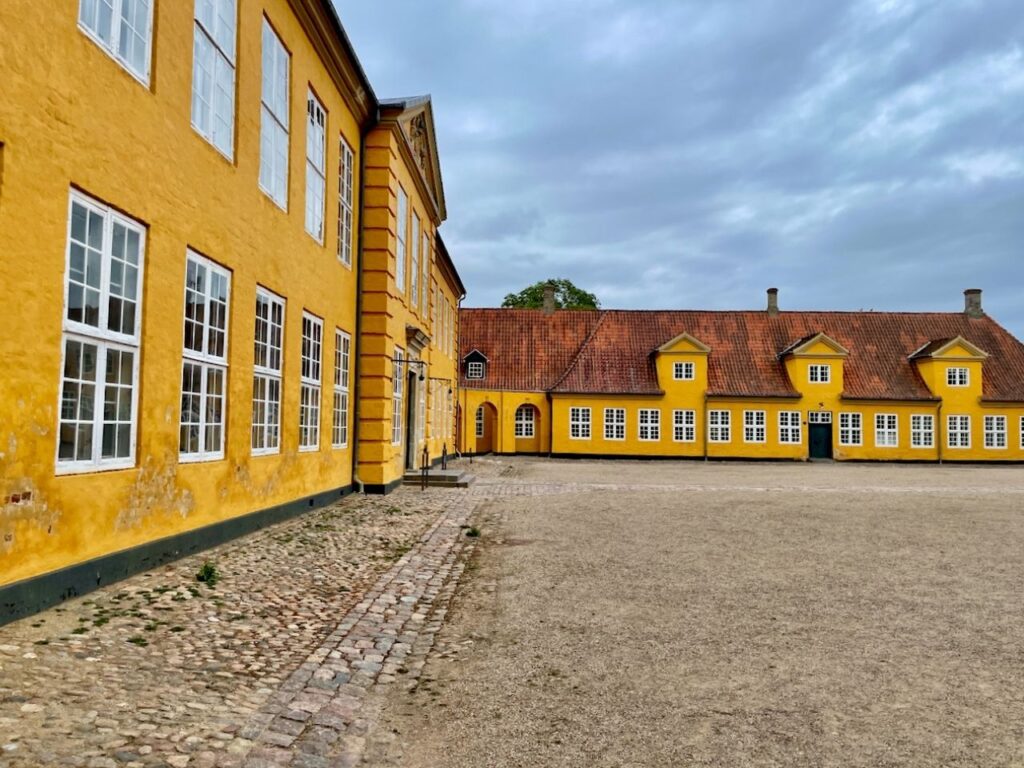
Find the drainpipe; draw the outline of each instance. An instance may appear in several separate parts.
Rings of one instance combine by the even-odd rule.
[[[551,391],[547,390],[545,394],[548,406],[549,417],[548,426],[549,433],[548,448],[548,457],[550,460],[553,456],[553,448],[554,426],[553,415],[554,417],[553,404],[553,399]]]
[[[708,460],[708,434],[709,430],[708,417],[708,397],[706,391],[704,394],[703,417],[703,438],[702,442],[703,446],[703,458],[706,463]]]
[[[942,419],[941,417],[943,404],[941,400],[937,406],[936,421],[936,426],[935,430],[937,443],[938,461],[939,465],[943,465],[943,440],[945,436],[942,429]]]
[[[358,261],[356,272],[357,282],[357,301],[354,337],[354,358],[353,373],[354,379],[350,404],[350,410],[353,414],[352,465],[352,484],[358,493],[364,493],[364,484],[359,478],[359,433],[360,417],[359,412],[361,403],[360,390],[361,350],[361,332],[363,304],[364,264],[364,227],[365,219],[366,135],[368,131],[364,128],[361,132],[360,145],[360,181],[359,224],[357,238],[356,257]],[[379,118],[379,113],[374,118],[375,123]]]

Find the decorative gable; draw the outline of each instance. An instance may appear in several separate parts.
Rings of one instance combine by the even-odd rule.
[[[783,359],[787,357],[803,357],[846,358],[850,352],[840,343],[826,334],[820,332],[815,334],[806,336],[792,343],[778,355],[779,359]]]
[[[412,160],[413,167],[409,170],[417,172],[419,186],[435,207],[439,223],[447,218],[446,204],[437,146],[431,99],[427,96],[407,99],[381,101],[382,122],[389,121],[398,126],[404,146],[403,153]]]
[[[943,339],[931,341],[910,355],[909,360],[939,359],[949,361],[984,361],[989,357],[988,353],[960,336],[949,339]]]
[[[697,354],[706,356],[711,352],[711,348],[688,333],[683,333],[657,348],[655,352],[661,354]]]

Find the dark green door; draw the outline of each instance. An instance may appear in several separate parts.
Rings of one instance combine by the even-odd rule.
[[[832,443],[832,424],[811,424],[809,427],[809,454],[811,459],[831,459],[833,456]]]

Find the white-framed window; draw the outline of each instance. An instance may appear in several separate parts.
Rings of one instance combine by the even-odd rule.
[[[695,379],[695,362],[675,362],[673,365],[673,379],[677,381],[691,381]]]
[[[638,416],[638,437],[640,441],[647,442],[660,441],[660,410],[656,409],[639,409]]]
[[[421,250],[422,280],[421,309],[421,313],[425,318],[428,314],[430,299],[430,295],[429,291],[432,259],[428,232],[425,224],[422,231]]]
[[[968,367],[949,367],[946,369],[947,381],[947,385],[951,387],[956,387],[960,388],[969,386],[970,380],[970,372]]]
[[[815,364],[808,367],[808,379],[810,383],[830,383],[831,379],[831,365],[825,364]]]
[[[731,412],[727,410],[711,410],[708,414],[708,441],[714,443],[726,443],[731,442]]]
[[[515,414],[515,437],[520,438],[531,439],[535,437],[535,409],[529,405],[522,405],[517,410]]]
[[[808,422],[811,424],[833,424],[833,416],[831,411],[808,411]]]
[[[335,356],[332,424],[332,447],[337,448],[345,448],[348,444],[348,426],[349,404],[351,346],[351,339],[350,335],[336,328],[335,337]]]
[[[839,444],[845,446],[861,446],[863,443],[863,425],[862,414],[858,413],[843,412],[839,414]]]
[[[1024,416],[1020,416],[1020,446],[1023,451],[1024,449]]]
[[[80,0],[78,21],[80,28],[106,52],[123,66],[138,80],[148,86],[149,82],[153,24],[153,10],[154,0]]]
[[[780,411],[778,415],[779,441],[782,444],[798,445],[802,443],[802,424],[801,413],[797,411]]]
[[[195,0],[191,122],[195,130],[230,160],[233,159],[236,63],[236,33],[237,19],[236,0]]]
[[[418,214],[414,212],[412,216],[412,229],[410,247],[411,255],[410,288],[409,307],[418,312],[420,305],[420,262],[421,254],[420,250],[421,242],[420,233],[421,221]]]
[[[481,406],[476,410],[475,421],[475,436],[482,439],[485,435],[485,406]]]
[[[984,447],[987,449],[1006,449],[1008,446],[1008,434],[1007,417],[1003,415],[986,415],[984,418]]]
[[[255,312],[253,400],[251,447],[253,455],[265,455],[279,453],[281,444],[281,417],[285,299],[261,287],[257,287]]]
[[[319,448],[322,369],[323,320],[304,311],[302,318],[302,339],[300,385],[299,444],[299,451],[314,451]]]
[[[404,363],[405,355],[404,350],[399,347],[395,347],[393,366],[392,435],[392,445],[400,445],[403,441],[403,408],[405,385],[405,367]]]
[[[898,438],[898,418],[896,414],[889,414],[879,413],[875,415],[875,447],[897,447],[899,443]]]
[[[261,139],[259,184],[262,190],[281,208],[287,210],[288,202],[289,130],[290,55],[266,18],[264,18],[262,37]]]
[[[56,462],[57,474],[133,467],[135,463],[143,265],[146,231],[138,223],[75,191],[70,194],[63,328],[63,357]]]
[[[570,439],[579,440],[587,440],[591,439],[591,409],[588,407],[570,407],[570,416],[569,429]]]
[[[766,412],[762,410],[744,411],[744,443],[766,443]]]
[[[224,457],[227,366],[227,345],[231,274],[225,269],[189,250],[186,265],[183,361],[179,443],[179,454],[182,461],[218,460]]]
[[[911,414],[911,448],[930,448],[934,447],[934,416],[929,414]]]
[[[969,449],[971,446],[971,417],[966,415],[951,415],[947,417],[947,446],[952,449]]]
[[[467,379],[483,379],[485,376],[485,366],[483,362],[477,361],[467,363]]]
[[[324,241],[326,174],[326,149],[327,117],[324,107],[311,89],[307,95],[306,187],[305,208],[305,230],[321,245]]]
[[[673,438],[674,442],[692,443],[696,441],[696,412],[693,410],[675,410],[673,413]]]
[[[604,439],[608,441],[624,441],[626,437],[626,410],[621,408],[606,408],[604,411]]]
[[[338,258],[347,268],[352,266],[354,227],[354,153],[344,137],[339,137],[339,229]]]
[[[396,231],[397,248],[396,253],[396,278],[397,288],[400,293],[406,293],[406,282],[408,251],[407,240],[408,233],[409,203],[407,194],[403,188],[399,186],[398,195]]]

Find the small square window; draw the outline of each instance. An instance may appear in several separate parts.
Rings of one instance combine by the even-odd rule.
[[[810,365],[808,369],[808,379],[810,383],[831,383],[831,365]]]
[[[673,378],[677,381],[691,381],[695,379],[695,363],[691,362],[675,362],[673,366]]]
[[[483,362],[475,361],[467,363],[467,378],[469,379],[480,380],[485,378],[485,367]]]
[[[968,387],[970,382],[969,369],[965,367],[951,367],[947,369],[947,385],[951,387]]]

